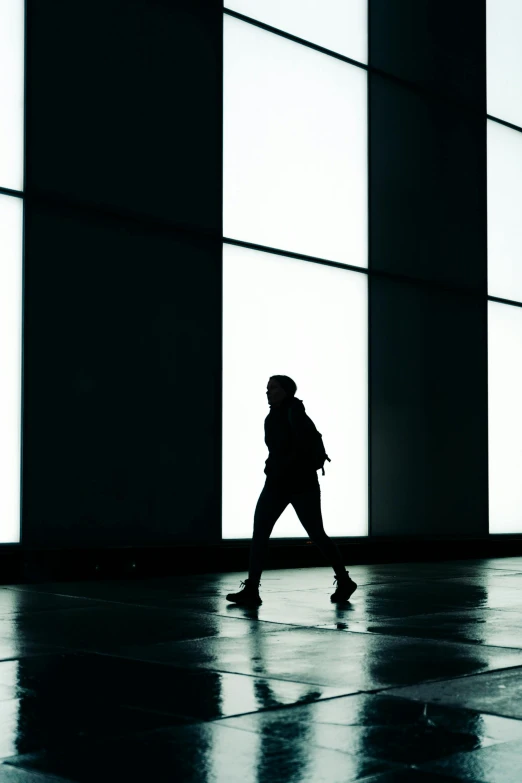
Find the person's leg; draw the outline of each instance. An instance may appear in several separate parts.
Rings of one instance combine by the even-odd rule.
[[[276,484],[268,481],[262,490],[256,505],[252,541],[250,551],[249,576],[249,582],[257,587],[259,583],[268,546],[268,542],[275,523],[289,503],[288,493]]]
[[[337,546],[325,532],[322,518],[320,488],[319,482],[316,476],[316,482],[311,482],[308,487],[299,488],[290,495],[290,501],[293,506],[300,521],[312,541],[320,550],[327,561],[332,567],[337,576],[343,576],[346,571],[340,552]]]

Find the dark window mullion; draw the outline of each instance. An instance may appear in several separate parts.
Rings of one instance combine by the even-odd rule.
[[[23,198],[23,192],[21,191],[16,190],[8,188],[5,188],[0,186],[0,194],[10,196],[16,197]]]
[[[306,46],[327,55],[343,61],[368,71],[368,66],[358,61],[336,52],[293,35],[284,31],[232,10],[224,8],[224,13],[240,20],[258,27],[267,31],[288,39],[299,44]]]
[[[500,124],[510,128],[517,131],[522,132],[522,127],[501,119],[488,114],[487,118]]]
[[[269,253],[275,254],[311,262],[364,273],[368,274],[368,269],[361,267],[347,264],[317,257],[311,256],[273,247],[252,243],[246,241],[223,237],[223,243],[234,245]]]
[[[493,301],[499,303],[506,304],[519,307],[522,307],[522,302],[507,299],[488,295],[488,301]]]

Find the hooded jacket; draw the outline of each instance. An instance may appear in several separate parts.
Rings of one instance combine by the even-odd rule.
[[[277,478],[303,476],[308,474],[317,476],[317,472],[307,459],[304,445],[315,426],[305,412],[305,406],[301,400],[291,396],[283,399],[279,406],[273,406],[264,422],[265,434],[265,442],[269,451],[269,455],[266,461],[264,471],[267,476]],[[292,412],[292,426],[289,421],[289,406]]]

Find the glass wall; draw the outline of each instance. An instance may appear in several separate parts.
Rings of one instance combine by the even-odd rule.
[[[225,14],[224,46],[224,236],[248,242],[367,268],[367,72],[362,69]]]
[[[522,52],[520,44],[522,33],[522,5],[516,0],[487,0],[487,88],[488,128],[488,294],[490,299],[488,307],[489,480],[490,533],[522,533],[522,486],[520,482],[522,459],[520,440],[522,433],[522,373],[520,359],[522,352],[522,176]],[[494,299],[510,300],[500,303]]]
[[[522,352],[522,307],[490,301],[488,305],[488,384],[489,406],[489,508],[491,533],[522,533],[522,447],[522,415],[521,410],[522,388],[522,363],[520,359]]]
[[[520,97],[522,93],[522,50],[521,46],[522,26],[522,5],[519,0],[487,0],[487,110],[489,115],[522,127],[522,103]]]
[[[292,34],[354,58],[355,53],[364,61],[359,66],[228,14],[224,15],[224,222],[223,283],[223,539],[251,538],[255,504],[265,481],[264,467],[268,452],[264,439],[264,421],[269,412],[266,397],[268,378],[275,374],[287,374],[297,382],[297,395],[322,435],[331,462],[326,463],[324,476],[319,472],[325,528],[333,536],[368,535],[368,434],[367,281],[368,253],[366,3],[334,3],[326,15],[319,3],[257,4],[236,1],[231,8]],[[277,523],[272,537],[307,537],[290,505]],[[347,14],[355,17],[346,39],[338,36]],[[287,252],[307,256],[309,260],[288,257]]]
[[[0,187],[19,191],[23,190],[23,134],[24,110],[24,0],[0,0]]]
[[[21,383],[22,329],[22,241],[23,207],[22,194],[23,182],[24,107],[24,0],[0,0],[0,543],[15,543],[20,541],[21,454]]]
[[[232,0],[226,3],[227,8],[314,44],[346,56],[367,65],[368,49],[368,38],[367,31],[368,19],[367,0],[329,0],[327,7],[322,0],[264,0]]]
[[[251,537],[254,508],[265,479],[264,468],[268,452],[264,440],[264,421],[269,412],[266,396],[266,387],[271,374],[288,374],[299,385],[296,394],[321,433],[331,462],[326,462],[324,476],[319,472],[325,528],[329,534],[337,536],[361,536],[367,534],[368,440],[367,397],[367,276],[361,273],[229,245],[224,246],[223,351],[223,538]],[[305,535],[293,508],[289,505],[278,522],[273,535],[289,537]]]
[[[22,300],[22,199],[0,194],[0,376],[1,380],[0,389],[0,543],[15,542],[19,540],[20,526],[20,459],[21,437],[21,322]]]
[[[492,120],[488,120],[488,294],[495,297],[522,302],[522,223],[521,219],[522,201],[522,132],[518,131]]]

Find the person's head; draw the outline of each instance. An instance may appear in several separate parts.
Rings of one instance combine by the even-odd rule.
[[[290,377],[283,375],[274,375],[276,376],[271,376],[267,385],[267,397],[269,405],[273,406],[277,406],[286,398],[294,397],[297,389],[295,382]]]

